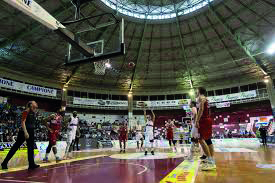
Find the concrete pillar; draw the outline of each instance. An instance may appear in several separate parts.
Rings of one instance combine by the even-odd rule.
[[[133,128],[134,124],[133,123],[133,96],[132,92],[129,92],[128,97],[128,127],[129,129]]]
[[[67,101],[67,97],[68,91],[67,89],[64,89],[60,92],[62,92],[61,95],[61,108],[64,110],[66,110]]]
[[[273,82],[272,78],[268,78],[270,79],[266,79],[268,80],[267,84],[266,82],[267,90],[269,98],[271,104],[272,112],[273,117],[275,117],[275,89],[273,87]]]

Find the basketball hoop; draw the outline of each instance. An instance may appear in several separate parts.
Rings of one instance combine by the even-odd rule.
[[[107,66],[106,67],[107,62],[109,65],[110,60],[108,58],[107,60],[97,61],[99,62],[94,62],[95,71],[93,72],[97,75],[105,75],[105,71]]]

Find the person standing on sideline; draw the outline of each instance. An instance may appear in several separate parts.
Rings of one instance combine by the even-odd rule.
[[[25,139],[27,143],[28,153],[29,170],[35,169],[41,166],[34,163],[34,132],[36,120],[36,111],[38,107],[37,103],[34,101],[29,101],[27,104],[27,108],[22,114],[22,118],[21,123],[22,127],[18,134],[16,141],[4,160],[1,165],[3,170],[4,169],[8,169],[8,165],[7,167],[9,161],[20,147],[25,141]]]
[[[261,138],[262,140],[263,145],[267,145],[267,131],[262,125],[259,129]]]
[[[197,117],[196,115],[195,127],[199,129],[198,130],[200,135],[199,142],[202,148],[204,153],[207,157],[206,161],[207,162],[202,164],[201,170],[207,170],[216,169],[216,167],[215,162],[213,158],[214,154],[214,147],[211,140],[212,134],[212,120],[209,115],[208,102],[206,96],[206,89],[200,86],[197,90],[197,95],[199,107]]]
[[[72,151],[72,145],[75,140],[77,128],[79,121],[79,117],[78,119],[77,113],[75,110],[73,113],[73,116],[71,116],[68,123],[67,134],[67,144],[65,152],[65,155],[63,159],[73,158],[68,154]]]

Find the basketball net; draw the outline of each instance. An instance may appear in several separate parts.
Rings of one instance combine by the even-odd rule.
[[[97,61],[99,62],[94,62],[95,71],[93,72],[97,75],[105,75],[106,65],[107,62],[108,64],[110,60],[108,58],[107,60]]]

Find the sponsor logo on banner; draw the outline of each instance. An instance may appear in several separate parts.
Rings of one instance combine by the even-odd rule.
[[[24,83],[16,82],[14,81],[1,78],[0,79],[0,87],[5,88],[7,88],[20,91],[24,91],[25,92],[39,94],[49,96],[56,96],[57,90],[49,88],[42,87],[33,85],[26,84]]]
[[[93,99],[88,99],[84,98],[74,97],[73,102],[73,104],[80,105],[85,105],[102,106],[124,106],[124,107],[128,106],[128,101],[118,100],[109,100]]]
[[[190,99],[182,99],[180,100],[170,100],[154,101],[137,101],[137,105],[135,106],[140,107],[142,108],[145,104],[146,107],[159,107],[170,106],[174,106],[187,105],[189,103]]]
[[[221,108],[230,107],[230,102],[225,102],[221,103],[216,103],[216,108]]]
[[[252,90],[254,91],[250,91],[238,93],[225,95],[218,96],[214,96],[208,97],[208,99],[209,103],[213,103],[220,102],[236,100],[244,99],[249,98],[255,98],[257,96],[256,91],[257,90]]]

